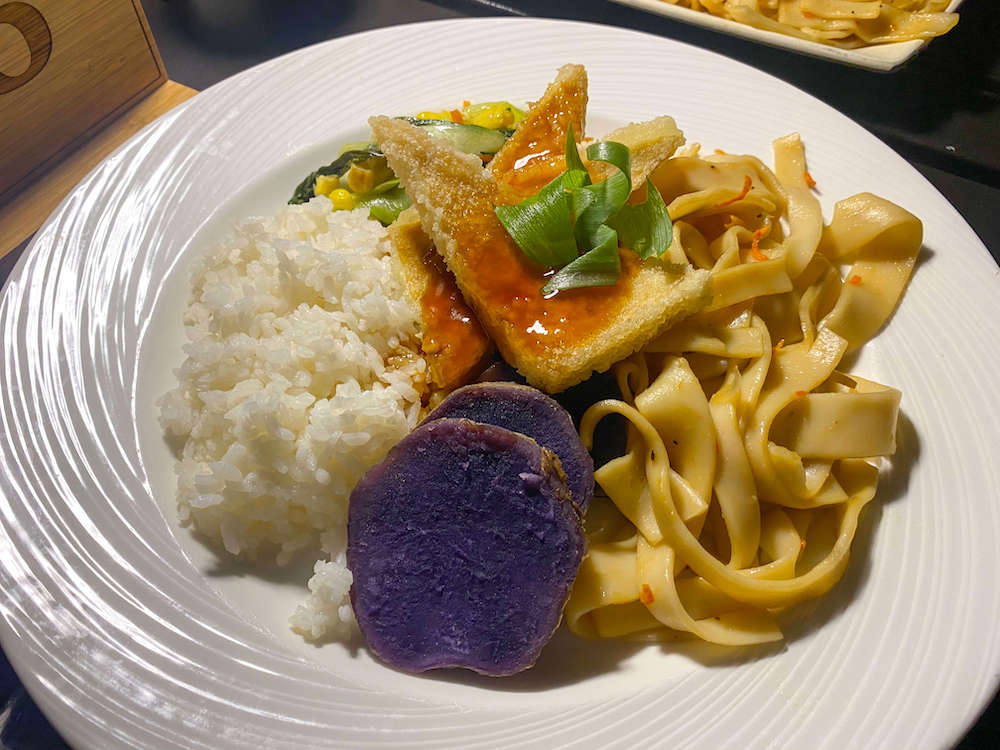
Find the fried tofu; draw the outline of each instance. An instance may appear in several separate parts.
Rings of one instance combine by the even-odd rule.
[[[671,156],[685,141],[683,134],[677,127],[673,117],[661,116],[649,121],[638,123],[631,123],[604,136],[601,140],[618,142],[629,148],[631,160],[630,176],[633,189],[641,189],[646,179],[658,165]],[[604,162],[586,162],[589,173],[595,182],[608,178],[617,171],[615,167]]]
[[[536,265],[521,252],[495,214],[495,207],[532,194],[565,168],[564,147],[570,122],[582,137],[586,103],[586,74],[580,66],[565,66],[486,170],[479,158],[462,153],[405,122],[380,116],[370,120],[373,134],[419,214],[422,227],[444,259],[458,287],[506,361],[535,386],[553,394],[581,381],[635,352],[676,321],[704,307],[710,299],[710,272],[654,259],[642,261],[631,250],[621,249],[622,274],[615,285],[564,290],[549,296],[540,291],[552,271]],[[646,173],[660,153],[671,152],[683,138],[668,117],[647,124],[629,125],[617,132],[637,149],[636,168]]]
[[[531,106],[513,134],[489,163],[488,170],[498,184],[499,200],[504,203],[515,203],[535,193],[556,174],[565,169],[565,147],[568,129],[572,126],[576,142],[581,140],[585,132],[588,82],[585,67],[569,64],[561,67],[541,98]]]
[[[428,367],[429,381],[435,389],[447,392],[467,383],[479,372],[493,348],[493,344],[481,326],[474,312],[464,300],[452,275],[422,228],[417,211],[411,208],[404,211],[388,229],[397,265],[409,293],[417,306],[421,323],[421,349]]]
[[[568,128],[572,125],[576,141],[580,142],[585,134],[588,80],[584,66],[569,64],[560,68],[555,79],[536,103],[532,105],[517,129],[488,165],[488,170],[500,186],[501,201],[505,203],[515,202],[533,194],[551,178],[553,171],[559,172],[565,169],[564,153]],[[604,136],[601,140],[619,142],[629,148],[631,159],[631,180],[634,188],[640,188],[652,170],[684,144],[685,139],[672,117],[662,116],[645,122],[631,123]],[[594,182],[605,179],[615,173],[615,167],[606,163],[597,161],[586,164]]]
[[[374,134],[394,171],[405,187],[419,213],[424,231],[430,236],[455,277],[457,285],[506,360],[532,384],[548,392],[558,392],[589,377],[595,371],[602,371],[642,347],[676,320],[703,307],[709,299],[709,273],[688,267],[676,272],[659,260],[641,261],[629,251],[622,251],[623,276],[616,285],[567,290],[545,299],[541,292],[546,270],[533,265],[514,244],[494,212],[499,189],[477,157],[458,152],[444,141],[434,139],[406,122],[382,117],[370,120]]]

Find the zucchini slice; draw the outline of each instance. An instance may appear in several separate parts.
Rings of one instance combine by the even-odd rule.
[[[432,135],[443,137],[452,143],[458,150],[468,153],[484,155],[493,155],[500,149],[513,132],[512,130],[495,130],[475,125],[442,120],[421,119],[410,117],[401,117],[406,121],[415,126],[427,129]]]

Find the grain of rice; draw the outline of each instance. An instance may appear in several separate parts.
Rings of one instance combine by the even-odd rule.
[[[185,315],[186,359],[176,372],[179,385],[159,400],[162,427],[184,443],[177,467],[179,517],[234,556],[287,563],[304,550],[320,547],[330,559],[317,561],[308,599],[293,615],[291,625],[310,639],[345,633],[353,621],[348,600],[351,578],[345,564],[347,501],[355,482],[418,422],[427,366],[418,353],[417,317],[392,269],[386,230],[361,212],[332,212],[329,199],[319,196],[307,204],[285,207],[273,217],[243,221],[226,241],[207,252],[194,269],[190,303]]]

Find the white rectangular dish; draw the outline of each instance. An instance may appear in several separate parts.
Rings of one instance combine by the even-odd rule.
[[[843,64],[883,72],[890,72],[900,67],[924,48],[931,40],[917,40],[850,49],[844,49],[756,28],[708,13],[674,5],[664,0],[613,0],[619,4],[639,9],[675,20],[699,26],[764,44]],[[947,9],[950,13],[957,11],[963,0],[952,0]]]

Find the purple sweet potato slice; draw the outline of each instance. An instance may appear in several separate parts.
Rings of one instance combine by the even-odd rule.
[[[524,435],[462,419],[443,419],[422,425],[396,445],[382,463],[371,469],[354,489],[349,504],[347,563],[355,578],[350,594],[359,626],[375,656],[394,668],[414,672],[459,666],[490,676],[509,675],[531,667],[558,625],[585,549],[584,533],[555,455]]]
[[[459,417],[497,426],[529,436],[556,454],[559,458],[574,502],[581,514],[585,514],[594,490],[594,467],[593,460],[581,441],[568,412],[552,398],[533,387],[506,382],[483,382],[467,385],[454,391],[427,416],[425,422],[448,417]]]

